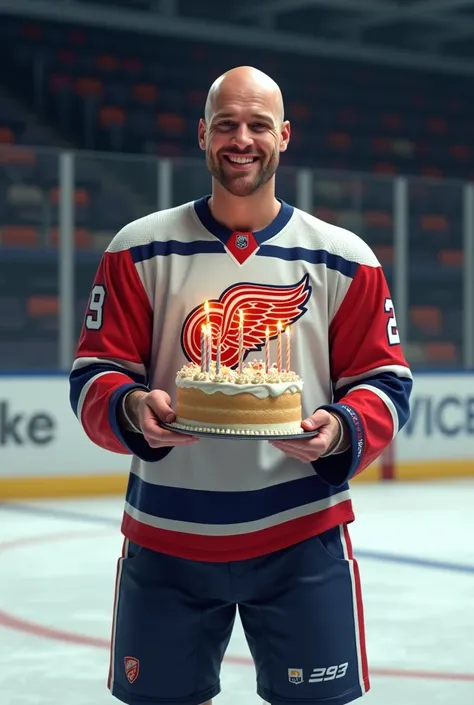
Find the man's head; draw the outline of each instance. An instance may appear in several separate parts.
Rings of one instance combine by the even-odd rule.
[[[199,145],[206,153],[206,163],[213,177],[230,193],[243,197],[251,195],[273,178],[279,163],[280,153],[286,150],[290,136],[290,125],[284,118],[284,109],[282,95],[279,87],[269,76],[252,67],[237,67],[219,77],[210,88],[205,107],[205,117],[199,122]]]

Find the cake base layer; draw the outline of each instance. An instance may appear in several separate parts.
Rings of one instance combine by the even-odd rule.
[[[267,436],[272,429],[275,433],[299,433],[301,426],[302,411],[301,406],[301,393],[297,391],[293,393],[288,392],[277,396],[268,396],[261,398],[249,392],[226,394],[214,389],[212,394],[197,388],[187,387],[182,387],[177,390],[177,406],[176,410],[177,422],[184,427],[199,428],[203,430],[212,430],[221,429],[229,432],[234,430],[246,433],[252,431]]]

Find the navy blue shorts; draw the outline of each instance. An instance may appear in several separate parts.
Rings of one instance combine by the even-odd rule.
[[[159,553],[125,542],[123,558],[119,559],[112,640],[109,688],[114,696],[129,705],[200,705],[220,693],[220,669],[233,627],[237,606],[256,669],[258,695],[272,705],[323,703],[342,705],[361,697],[369,688],[359,574],[346,526],[340,526],[291,547],[260,557],[228,563],[211,563],[187,560]]]

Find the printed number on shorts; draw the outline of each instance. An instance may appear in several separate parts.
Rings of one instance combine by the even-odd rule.
[[[384,307],[386,313],[390,313],[393,315],[388,319],[387,326],[387,333],[388,341],[390,346],[400,344],[400,339],[398,331],[397,324],[394,311],[394,307],[392,299],[386,297]]]
[[[320,668],[314,669],[309,679],[309,683],[315,683],[337,679],[342,678],[346,675],[349,664],[347,662],[342,664],[328,667],[326,668]]]
[[[92,290],[88,309],[88,313],[85,320],[85,325],[88,330],[100,330],[103,324],[103,307],[106,295],[105,289],[103,285],[95,285]]]

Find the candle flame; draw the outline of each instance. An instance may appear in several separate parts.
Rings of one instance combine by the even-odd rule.
[[[205,301],[204,308],[206,314],[210,313],[209,312],[209,302],[207,301]]]
[[[240,319],[240,326],[243,326],[244,314],[243,310],[241,310],[239,311]]]
[[[282,331],[282,325],[281,321],[278,321],[277,328],[279,333],[280,332]]]
[[[266,326],[266,337],[268,338],[270,334],[270,331],[269,326]]]

